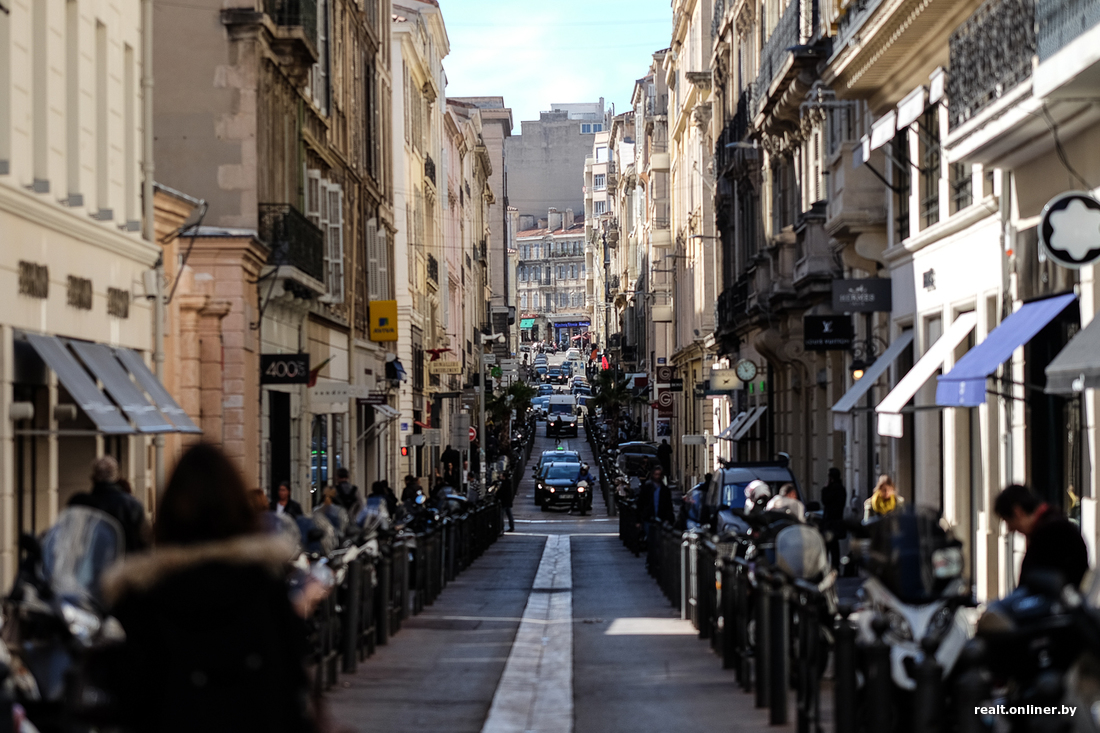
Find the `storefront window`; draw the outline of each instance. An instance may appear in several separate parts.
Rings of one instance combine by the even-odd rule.
[[[327,415],[315,415],[313,419],[311,451],[311,491],[313,504],[320,503],[322,496],[322,490],[328,481],[329,476]]]

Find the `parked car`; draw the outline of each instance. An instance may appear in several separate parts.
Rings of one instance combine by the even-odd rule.
[[[624,475],[644,478],[652,467],[659,464],[656,444],[642,441],[630,441],[632,442],[621,443],[618,447],[619,454],[616,460],[616,465]]]
[[[726,527],[737,523],[731,510],[744,508],[746,502],[745,487],[754,480],[762,480],[768,483],[773,496],[777,494],[781,486],[789,483],[794,485],[802,501],[803,496],[796,480],[789,467],[789,461],[784,458],[775,461],[757,462],[731,463],[714,472],[700,511],[700,519],[703,524],[713,525],[716,532],[722,533]]]
[[[531,408],[532,410],[538,418],[546,418],[550,396],[548,395],[534,397],[531,402]]]
[[[580,474],[581,466],[579,462],[553,462],[546,465],[537,480],[535,493],[536,504],[540,505],[543,511],[548,511],[550,507],[556,504],[572,504],[578,493],[577,481]]]
[[[537,396],[541,397],[544,396],[549,396],[555,393],[554,387],[550,384],[539,384]]]
[[[548,408],[547,427],[547,437],[558,437],[567,433],[575,438],[578,434],[579,417],[577,413],[576,398],[571,395],[561,394],[555,394],[550,397]]]

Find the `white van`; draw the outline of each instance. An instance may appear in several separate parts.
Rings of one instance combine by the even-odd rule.
[[[553,437],[568,434],[574,437],[578,437],[578,426],[580,419],[577,408],[577,402],[575,396],[568,394],[554,394],[549,397],[549,402],[547,406],[547,437]]]

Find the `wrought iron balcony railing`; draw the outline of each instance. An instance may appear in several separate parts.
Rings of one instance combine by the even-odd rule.
[[[748,84],[739,96],[736,112],[726,125],[717,141],[715,154],[719,164],[719,169],[724,169],[734,162],[737,149],[733,144],[744,141],[748,133],[752,95],[752,85]]]
[[[1040,61],[1045,61],[1088,30],[1100,24],[1100,4],[1093,0],[1036,0],[1035,9],[1037,32],[1037,50]]]
[[[424,166],[424,175],[431,181],[433,185],[436,184],[436,166],[430,155],[426,155]]]
[[[439,280],[439,266],[438,261],[434,256],[429,254],[427,260],[427,276],[429,280],[438,284]]]
[[[322,231],[290,204],[259,204],[259,236],[270,248],[269,264],[276,266],[292,266],[318,281],[324,282],[324,266],[323,259],[324,237]]]
[[[791,0],[760,52],[760,69],[753,86],[752,116],[758,114],[766,103],[771,85],[782,69],[790,53],[790,48],[800,45],[801,35],[801,0]]]
[[[265,0],[264,9],[276,25],[291,27],[302,27],[305,37],[316,42],[317,34],[317,0]]]
[[[1036,51],[1035,10],[1032,0],[987,0],[971,17],[952,33],[950,40],[950,73],[948,83],[950,123],[953,129],[972,118],[1031,76],[1033,57]]]
[[[725,331],[733,329],[747,317],[748,300],[750,279],[743,274],[732,286],[728,287],[719,295],[716,308],[717,326],[718,331]]]

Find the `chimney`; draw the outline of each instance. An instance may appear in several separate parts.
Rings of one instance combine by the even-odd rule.
[[[574,212],[572,208],[567,208],[564,217],[563,229],[566,229],[570,227],[575,223]]]
[[[562,228],[563,217],[561,213],[558,209],[551,207],[548,212],[548,227],[550,231],[556,231]]]
[[[524,231],[536,228],[537,221],[534,215],[519,215],[519,231]]]
[[[546,229],[548,224],[547,219],[541,217],[538,221],[538,228],[541,229]]]

